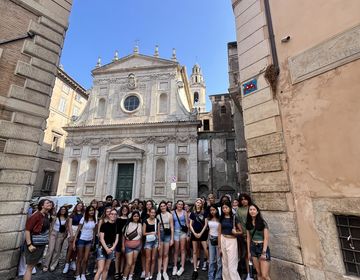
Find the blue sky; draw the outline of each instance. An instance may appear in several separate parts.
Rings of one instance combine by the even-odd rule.
[[[207,95],[228,92],[227,43],[236,39],[234,18],[230,0],[78,0],[73,2],[73,6],[70,18],[70,25],[66,37],[61,59],[61,63],[68,74],[86,88],[90,88],[92,84],[92,79],[90,71],[94,68],[98,56],[101,56],[103,64],[109,63],[113,57],[115,50],[118,50],[120,58],[133,52],[132,51],[136,40],[138,40],[140,53],[153,56],[155,44],[159,45],[160,58],[171,58],[172,48],[176,48],[178,61],[187,67],[189,76],[193,65],[198,62],[202,68],[207,88]]]

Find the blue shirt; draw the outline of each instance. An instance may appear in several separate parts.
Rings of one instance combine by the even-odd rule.
[[[175,209],[173,213],[174,226],[174,230],[181,230],[181,226],[182,224],[182,226],[186,225],[185,215],[185,211],[183,210],[181,215],[180,213],[180,215],[175,212],[177,211]],[[180,226],[179,221],[180,220],[181,225]],[[180,219],[178,221],[178,219],[179,218]],[[176,213],[177,215],[176,217]],[[177,216],[179,217],[177,218]]]

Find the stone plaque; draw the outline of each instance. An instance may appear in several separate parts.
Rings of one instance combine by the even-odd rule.
[[[315,76],[360,58],[360,25],[335,36],[309,49],[298,55],[289,58],[289,64],[292,82],[294,84]]]
[[[186,154],[187,152],[187,146],[178,146],[178,153],[181,154]]]

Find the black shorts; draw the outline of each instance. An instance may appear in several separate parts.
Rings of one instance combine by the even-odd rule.
[[[196,238],[193,234],[192,232],[191,235],[191,241],[207,241],[208,239],[208,235],[209,231],[207,230],[205,230],[200,238]]]
[[[27,246],[25,246],[25,254],[26,264],[29,265],[35,265],[42,259],[45,248],[46,245],[42,245],[40,246],[36,246],[36,250],[33,252],[31,252],[29,251]]]

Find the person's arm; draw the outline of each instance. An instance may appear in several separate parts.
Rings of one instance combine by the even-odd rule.
[[[144,222],[142,227],[143,235],[144,236],[148,235],[148,233],[146,231],[146,222]]]
[[[173,215],[171,215],[169,219],[170,227],[171,231],[171,235],[170,246],[172,246],[174,242],[174,226]]]
[[[69,238],[72,239],[74,235],[72,228],[72,217],[70,217],[69,219],[68,217],[68,223],[67,225],[69,236],[70,234]]]
[[[100,230],[99,237],[100,243],[105,250],[107,254],[111,254],[112,250],[113,252],[112,247],[110,248],[108,248],[105,242],[104,237],[104,232],[101,232]]]
[[[245,231],[247,232],[247,246],[248,258],[250,261],[250,255],[251,257],[250,250],[250,245],[251,239],[250,232],[249,230]]]
[[[219,223],[218,230],[218,248],[220,255],[221,253],[221,231],[222,231],[221,227],[221,223]]]
[[[98,225],[97,232],[98,237],[99,235],[101,226],[103,223],[103,219],[100,219]]]
[[[208,220],[206,219],[205,218],[205,222],[204,226],[199,234],[199,238],[200,238],[207,228],[208,224]]]
[[[268,228],[264,228],[264,238],[263,249],[261,257],[264,258],[266,258],[266,252],[269,242],[269,232]]]
[[[190,229],[193,234],[196,235],[196,234],[193,228],[193,221],[194,220],[190,219]]]
[[[32,252],[37,248],[32,244],[31,238],[31,234],[29,230],[26,230],[25,233],[25,237],[26,245],[29,251]]]
[[[73,248],[75,251],[76,247],[76,241],[79,234],[82,229],[83,225],[84,224],[79,224],[79,225],[76,232],[74,236],[73,243]]]
[[[187,213],[186,212],[185,210],[184,214],[186,225],[189,229],[189,218]]]
[[[119,233],[117,233],[116,236],[115,242],[114,242],[112,247],[112,251],[114,251],[118,243],[119,239]]]

